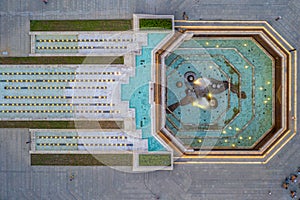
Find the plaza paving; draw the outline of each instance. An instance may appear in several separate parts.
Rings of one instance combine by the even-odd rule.
[[[280,187],[283,180],[300,165],[300,153],[299,148],[300,138],[298,133],[267,165],[254,165],[250,164],[238,165],[204,165],[175,165],[173,171],[160,171],[136,174],[124,172],[106,167],[31,167],[29,161],[29,144],[25,144],[29,139],[28,129],[0,129],[0,199],[155,199],[157,195],[162,199],[256,199],[260,200],[275,199],[289,199],[288,192]],[[217,20],[266,20],[295,48],[300,49],[300,35],[299,31],[300,23],[300,1],[296,0],[243,0],[239,1],[231,0],[218,0],[160,1],[156,0],[136,1],[117,0],[109,1],[85,0],[63,1],[50,0],[46,6],[40,0],[14,0],[8,1],[0,0],[0,52],[7,51],[10,56],[27,56],[30,52],[29,19],[93,19],[132,18],[132,13],[163,14],[174,14],[176,19],[181,19],[184,10],[190,19]],[[276,16],[282,16],[281,20],[275,21]],[[70,181],[70,175],[74,175],[74,179]],[[267,191],[273,192],[270,196]]]

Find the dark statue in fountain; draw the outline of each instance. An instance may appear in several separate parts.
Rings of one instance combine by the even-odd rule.
[[[184,81],[187,89],[185,90],[186,96],[178,102],[168,106],[167,112],[169,113],[174,111],[178,106],[184,106],[192,103],[192,105],[198,107],[202,109],[208,110],[216,108],[218,105],[217,99],[212,95],[221,93],[225,91],[229,88],[231,92],[237,94],[239,98],[245,99],[246,95],[244,91],[240,92],[238,87],[234,85],[228,83],[228,81],[221,81],[211,78],[196,78],[196,74],[190,71],[185,73],[184,77]]]

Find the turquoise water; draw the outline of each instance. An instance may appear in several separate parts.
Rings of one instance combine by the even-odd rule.
[[[70,150],[68,151],[74,150],[78,150],[78,147],[74,145],[78,143],[78,140],[72,138],[75,137],[78,135],[76,132],[36,132],[35,134],[36,140],[35,138],[36,150]],[[70,145],[67,146],[62,144],[72,144],[72,146]],[[58,139],[53,137],[58,136]],[[68,136],[68,138],[63,138],[66,136]],[[50,144],[56,144],[55,146]],[[57,145],[57,144],[61,144],[61,145]],[[48,144],[46,145],[43,144]]]
[[[78,42],[75,42],[78,39],[76,35],[37,35],[36,37],[35,50],[36,53],[77,53],[78,51],[77,49],[73,49],[71,48],[76,47],[78,46]],[[65,40],[72,41],[70,40],[75,41],[73,42],[68,42]],[[58,40],[61,40],[61,42],[56,41]]]
[[[48,89],[44,90],[40,89],[27,89],[31,87],[49,87],[50,85],[57,88],[62,87],[67,87],[69,84],[66,82],[34,82],[34,80],[63,79],[74,79],[74,75],[33,75],[25,74],[27,75],[20,74],[23,73],[66,72],[69,73],[74,71],[68,68],[56,68],[38,67],[34,68],[30,67],[23,67],[1,67],[0,69],[2,73],[0,76],[1,81],[5,81],[0,83],[0,90],[1,94],[0,99],[0,111],[13,110],[23,111],[28,110],[59,110],[62,108],[55,106],[56,107],[48,106],[41,106],[37,107],[37,104],[42,103],[66,103],[66,99],[33,99],[28,97],[37,96],[64,96],[64,91],[61,89]],[[32,118],[33,113],[12,113],[0,112],[0,118]],[[72,114],[68,113],[40,113],[41,118],[45,117],[50,118],[56,117],[67,118],[71,117]],[[19,75],[4,75],[4,73],[20,73]],[[12,98],[16,97],[16,99],[9,99],[10,95]],[[15,81],[13,82],[5,82],[8,80]],[[13,89],[7,89],[7,87],[13,87]],[[22,99],[19,99],[19,97],[27,97]],[[15,105],[6,105],[10,103]],[[69,105],[65,108],[69,109]],[[26,89],[23,89],[24,86]]]
[[[142,47],[142,51],[141,55],[136,55],[136,66],[135,77],[130,78],[129,84],[122,85],[121,90],[121,97],[122,101],[129,101],[130,107],[135,109],[136,124],[136,128],[142,130],[142,135],[143,139],[148,138],[148,145],[149,151],[154,151],[165,150],[163,146],[151,135],[151,125],[150,127],[151,119],[150,113],[149,94],[149,82],[151,79],[151,69],[152,65],[151,60],[151,52],[169,33],[148,33],[148,45]]]
[[[205,139],[205,145],[220,146],[230,146],[233,144],[237,146],[250,146],[266,132],[272,126],[272,60],[250,39],[222,39],[218,40],[214,39],[197,39],[186,41],[179,46],[170,56],[166,58],[168,81],[168,106],[184,97],[186,87],[178,88],[175,83],[183,80],[183,74],[190,70],[196,72],[198,77],[204,77],[213,78],[219,80],[231,80],[232,84],[237,85],[247,94],[247,99],[239,99],[236,94],[228,91],[213,96],[217,98],[219,105],[215,110],[207,111],[195,107],[191,105],[181,106],[174,111],[173,115],[168,114],[168,120],[167,125],[184,142],[192,146],[199,146]],[[179,57],[185,59],[179,63],[175,61]],[[189,69],[185,66],[191,67]]]
[[[48,119],[77,118],[83,115],[87,118],[99,118],[110,115],[109,111],[114,109],[113,105],[109,101],[112,84],[100,81],[105,80],[114,79],[117,81],[120,76],[116,75],[102,75],[103,70],[96,67],[86,67],[82,66],[78,67],[58,66],[60,67],[42,65],[40,66],[6,66],[0,67],[0,118],[17,119]],[[104,68],[114,74],[113,68]]]
[[[102,132],[96,131],[67,131],[61,130],[63,131],[53,130],[44,130],[42,131],[35,131],[35,142],[36,150],[62,151],[81,150],[132,150],[133,145],[132,140],[129,136],[122,132],[106,132],[100,131]]]
[[[68,35],[35,35],[35,53],[47,54],[51,53],[52,54],[65,54],[72,53],[70,54],[78,53],[98,52],[100,55],[102,51],[107,51],[108,48],[110,52],[114,51],[119,52],[125,52],[129,44],[133,42],[132,35],[134,34],[130,33],[117,33],[114,35],[107,33],[101,34],[90,34]]]

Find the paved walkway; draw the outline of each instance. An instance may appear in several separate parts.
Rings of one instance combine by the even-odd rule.
[[[295,171],[298,165],[299,155],[296,144],[300,142],[299,136],[289,143],[268,165],[176,165],[173,171],[164,172],[160,171],[156,172],[135,174],[131,173],[125,173],[120,169],[115,170],[107,167],[29,167],[29,156],[28,152],[30,144],[25,144],[28,141],[29,135],[26,129],[2,129],[0,137],[0,178],[1,182],[0,187],[0,199],[93,199],[101,197],[100,199],[154,199],[154,195],[159,195],[163,199],[255,199],[263,200],[270,199],[285,199],[288,195],[288,191],[281,189],[281,182],[290,172]],[[71,173],[75,174],[74,180],[70,181],[69,177]],[[272,190],[272,194],[269,198],[268,191]]]
[[[168,171],[137,174],[126,173],[105,167],[29,167],[29,144],[25,144],[30,135],[26,129],[0,129],[0,199],[149,199],[155,199],[157,194],[162,199],[195,199],[214,200],[219,199],[248,200],[288,199],[288,191],[281,189],[281,181],[300,165],[300,139],[299,134],[282,149],[267,165],[176,165],[173,171]],[[243,0],[239,1],[233,0],[164,0],[151,0],[139,1],[115,0],[111,1],[81,0],[66,1],[50,0],[46,6],[40,0],[14,0],[8,1],[0,0],[0,52],[8,51],[10,56],[21,56],[28,55],[30,51],[29,28],[29,19],[87,19],[132,18],[132,13],[173,14],[180,20],[184,10],[191,19],[200,19],[266,20],[296,48],[300,50],[300,35],[299,31],[300,23],[300,0]],[[275,21],[276,16],[282,16],[281,20]],[[70,181],[69,177],[74,174],[74,180]],[[272,194],[268,195],[270,189]]]

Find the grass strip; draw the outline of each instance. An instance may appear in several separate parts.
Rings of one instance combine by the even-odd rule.
[[[0,126],[0,128],[21,128],[40,129],[123,129],[124,125],[123,121],[1,121]]]
[[[172,29],[172,19],[141,19],[139,20],[140,28],[141,29]]]
[[[133,155],[131,154],[31,154],[31,165],[45,165],[50,166],[48,165],[69,166],[132,166]]]
[[[139,154],[139,165],[142,166],[170,166],[171,164],[171,154]]]
[[[132,20],[31,20],[30,23],[30,31],[123,31],[132,30]]]
[[[124,64],[124,57],[122,56],[118,57],[112,56],[91,56],[87,57],[81,56],[61,56],[63,57],[57,56],[53,56],[49,57],[0,57],[0,64],[6,65],[13,64]]]

